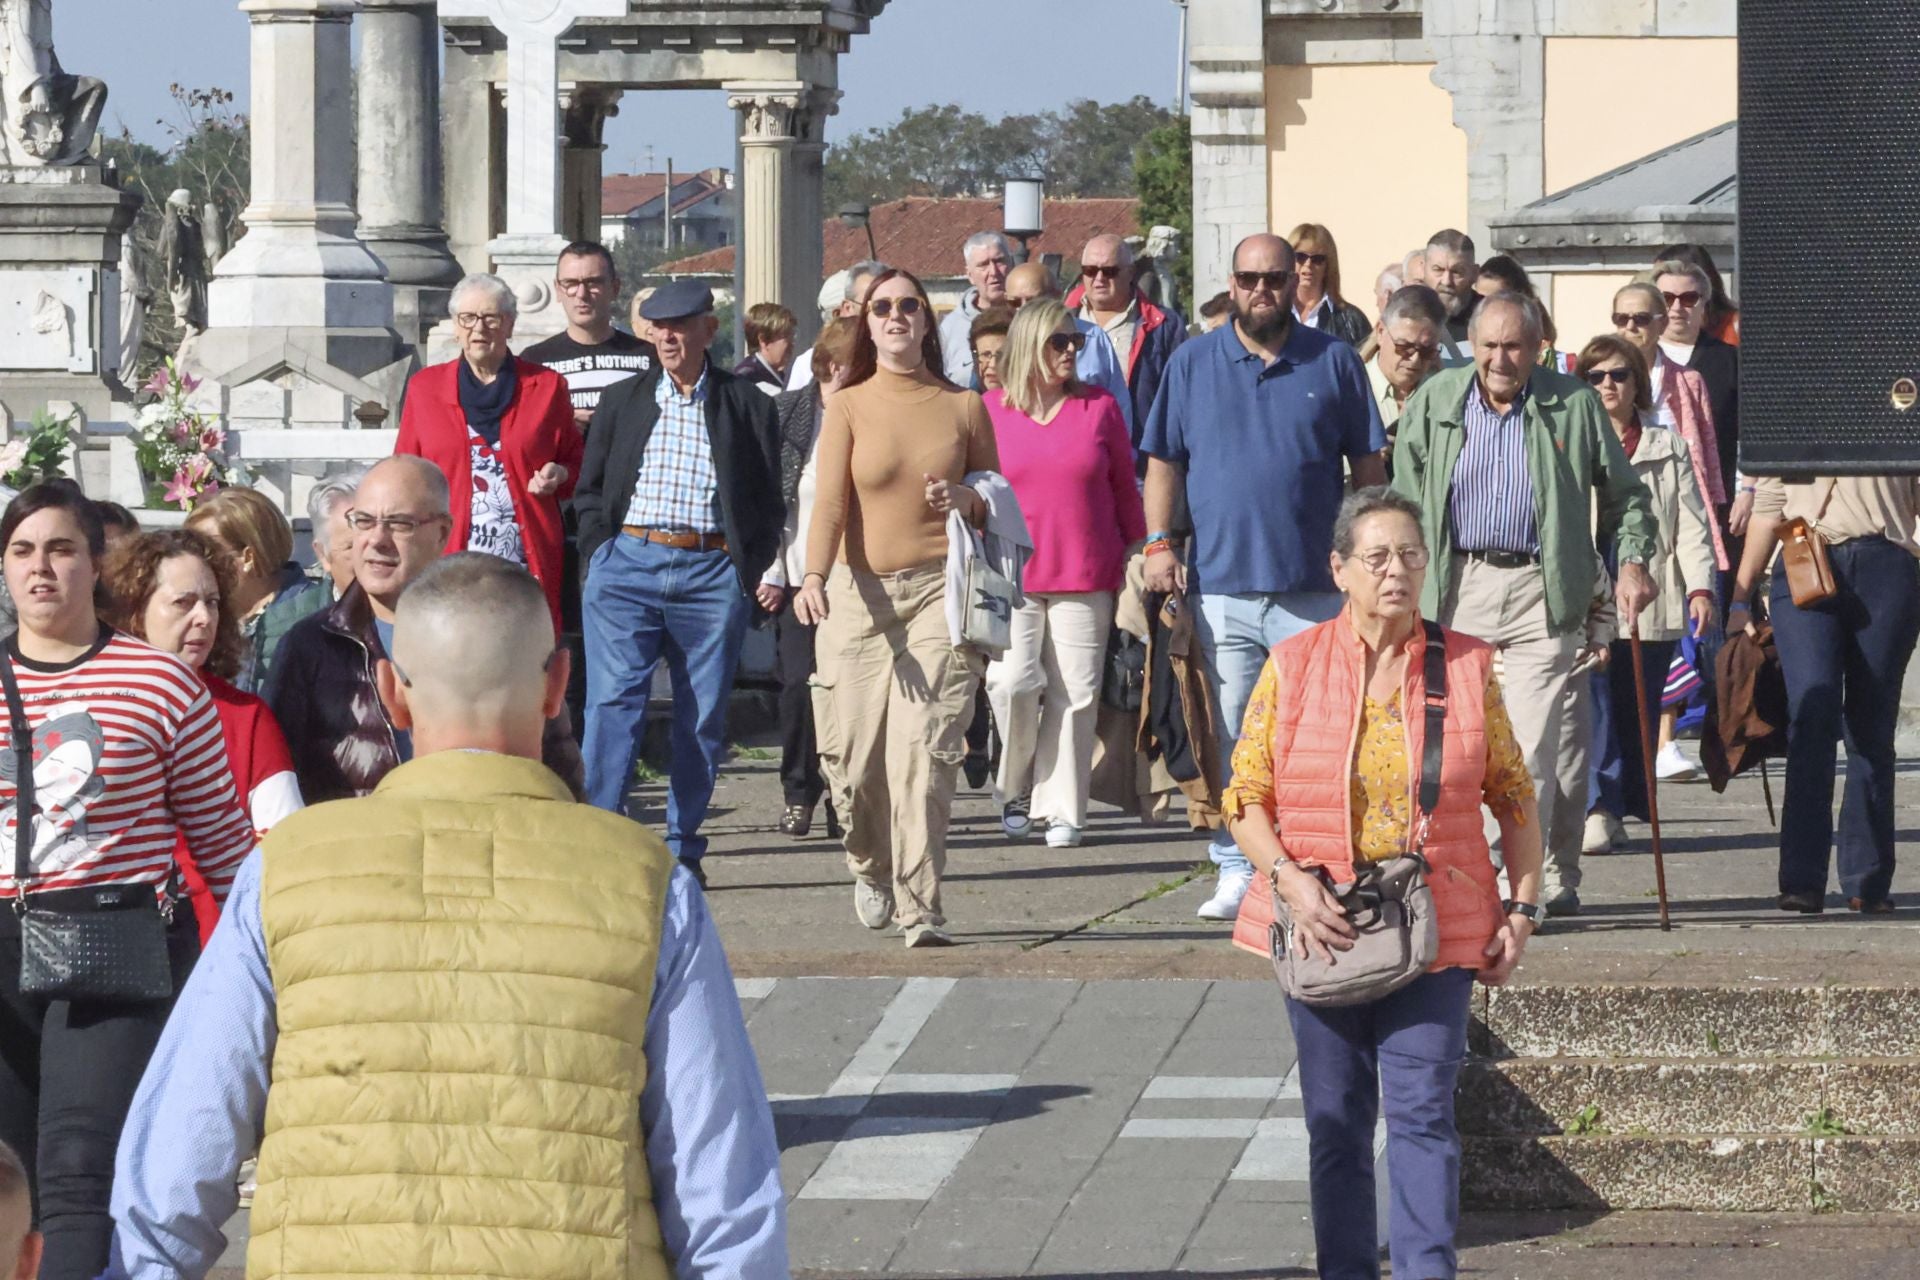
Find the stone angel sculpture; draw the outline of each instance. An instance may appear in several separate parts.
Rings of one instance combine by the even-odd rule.
[[[77,164],[86,159],[106,100],[106,84],[97,78],[67,74],[61,67],[52,43],[52,0],[0,0],[0,131],[4,132],[5,159],[11,165],[35,167]]]

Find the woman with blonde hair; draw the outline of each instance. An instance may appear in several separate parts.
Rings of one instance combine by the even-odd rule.
[[[243,643],[240,660],[232,679],[233,686],[245,692],[256,692],[262,687],[275,649],[285,633],[268,634],[260,625],[269,605],[320,587],[293,559],[293,530],[274,501],[255,489],[237,486],[223,489],[198,502],[184,526],[211,539],[230,556],[236,575],[231,604],[239,619]]]
[[[1013,614],[1011,648],[987,669],[986,686],[1003,742],[996,792],[1006,833],[1017,839],[1029,834],[1035,816],[1046,820],[1049,847],[1078,846],[1085,826],[1103,660],[1129,548],[1146,536],[1128,429],[1112,396],[1077,379],[1075,360],[1086,339],[1062,305],[1041,299],[1023,307],[1011,323],[1001,361],[1002,389],[985,397],[1005,475],[1025,516],[1035,548],[1024,575],[1025,604]]]
[[[1299,224],[1286,237],[1293,247],[1296,273],[1295,317],[1300,323],[1339,338],[1357,349],[1372,333],[1372,324],[1361,309],[1346,301],[1342,292],[1338,250],[1330,230],[1321,224]]]

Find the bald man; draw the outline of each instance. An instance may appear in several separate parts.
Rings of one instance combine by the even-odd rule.
[[[1127,423],[1131,437],[1137,438],[1133,402],[1122,366],[1110,340],[1100,327],[1076,315],[1075,322],[1086,341],[1077,359],[1076,374],[1082,383],[1105,390],[1115,398]],[[1015,309],[1036,298],[1061,299],[1060,287],[1051,270],[1040,262],[1029,262],[1014,268],[1006,277],[1007,302]]]
[[[1100,328],[1107,336],[1122,366],[1133,416],[1133,445],[1138,453],[1139,432],[1161,384],[1166,365],[1186,337],[1186,321],[1176,312],[1153,303],[1137,287],[1134,254],[1127,242],[1119,235],[1105,234],[1090,239],[1081,252],[1081,282],[1067,298],[1069,308],[1078,307],[1078,317]]]
[[[112,1205],[117,1228],[109,1277],[203,1276],[223,1251],[238,1167],[260,1141],[248,1269],[251,1274],[316,1275],[357,1259],[384,1274],[442,1278],[476,1274],[707,1278],[788,1276],[783,1199],[772,1119],[721,946],[697,885],[657,837],[622,816],[574,802],[561,780],[540,763],[544,725],[563,703],[569,654],[556,646],[543,590],[523,568],[486,554],[457,553],[422,571],[397,603],[390,658],[377,662],[379,693],[394,724],[413,733],[415,756],[365,797],[310,807],[276,828],[242,868],[219,929],[173,1011],[121,1136]]]
[[[421,457],[402,455],[385,459],[368,470],[341,517],[352,533],[353,582],[330,607],[296,624],[281,645],[264,694],[287,739],[304,799],[310,804],[369,793],[387,773],[413,756],[410,732],[387,716],[375,689],[375,665],[391,653],[395,612],[406,587],[441,556],[451,522],[449,484],[440,469]],[[558,718],[549,731],[548,760],[577,791],[583,783],[579,754],[566,723]]]

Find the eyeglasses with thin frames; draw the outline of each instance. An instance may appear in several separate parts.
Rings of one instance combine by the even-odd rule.
[[[902,317],[911,317],[921,312],[921,303],[919,297],[908,296],[897,299],[884,298],[876,299],[868,304],[868,309],[871,314],[882,319],[888,318],[896,308]]]
[[[1392,560],[1397,557],[1402,565],[1410,571],[1420,571],[1428,565],[1430,557],[1429,549],[1423,546],[1405,546],[1397,548],[1378,547],[1355,553],[1352,558],[1359,562],[1373,577],[1385,577]]]
[[[448,515],[416,516],[410,515],[378,516],[358,510],[349,510],[344,517],[348,525],[357,532],[368,532],[379,526],[396,538],[403,539],[412,537],[423,526],[449,520]]]
[[[498,330],[504,326],[507,317],[498,313],[483,313],[461,312],[454,317],[456,325],[462,329],[470,331],[477,329],[492,331]]]
[[[569,296],[577,296],[582,293],[603,293],[611,287],[611,282],[606,276],[574,279],[559,279],[555,282],[560,291]]]

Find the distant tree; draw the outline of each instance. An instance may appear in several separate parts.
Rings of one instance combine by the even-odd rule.
[[[1053,117],[1045,162],[1049,191],[1065,195],[1121,197],[1138,195],[1136,160],[1154,132],[1174,119],[1170,111],[1142,95],[1122,103],[1100,104],[1084,99],[1070,103],[1063,114]]]
[[[1174,261],[1160,263],[1163,274],[1175,284],[1176,297],[1192,298],[1191,258],[1193,229],[1192,208],[1193,175],[1190,121],[1185,117],[1171,117],[1147,134],[1134,158],[1134,181],[1139,200],[1136,216],[1141,234],[1158,225],[1174,226],[1180,233],[1181,252]]]

